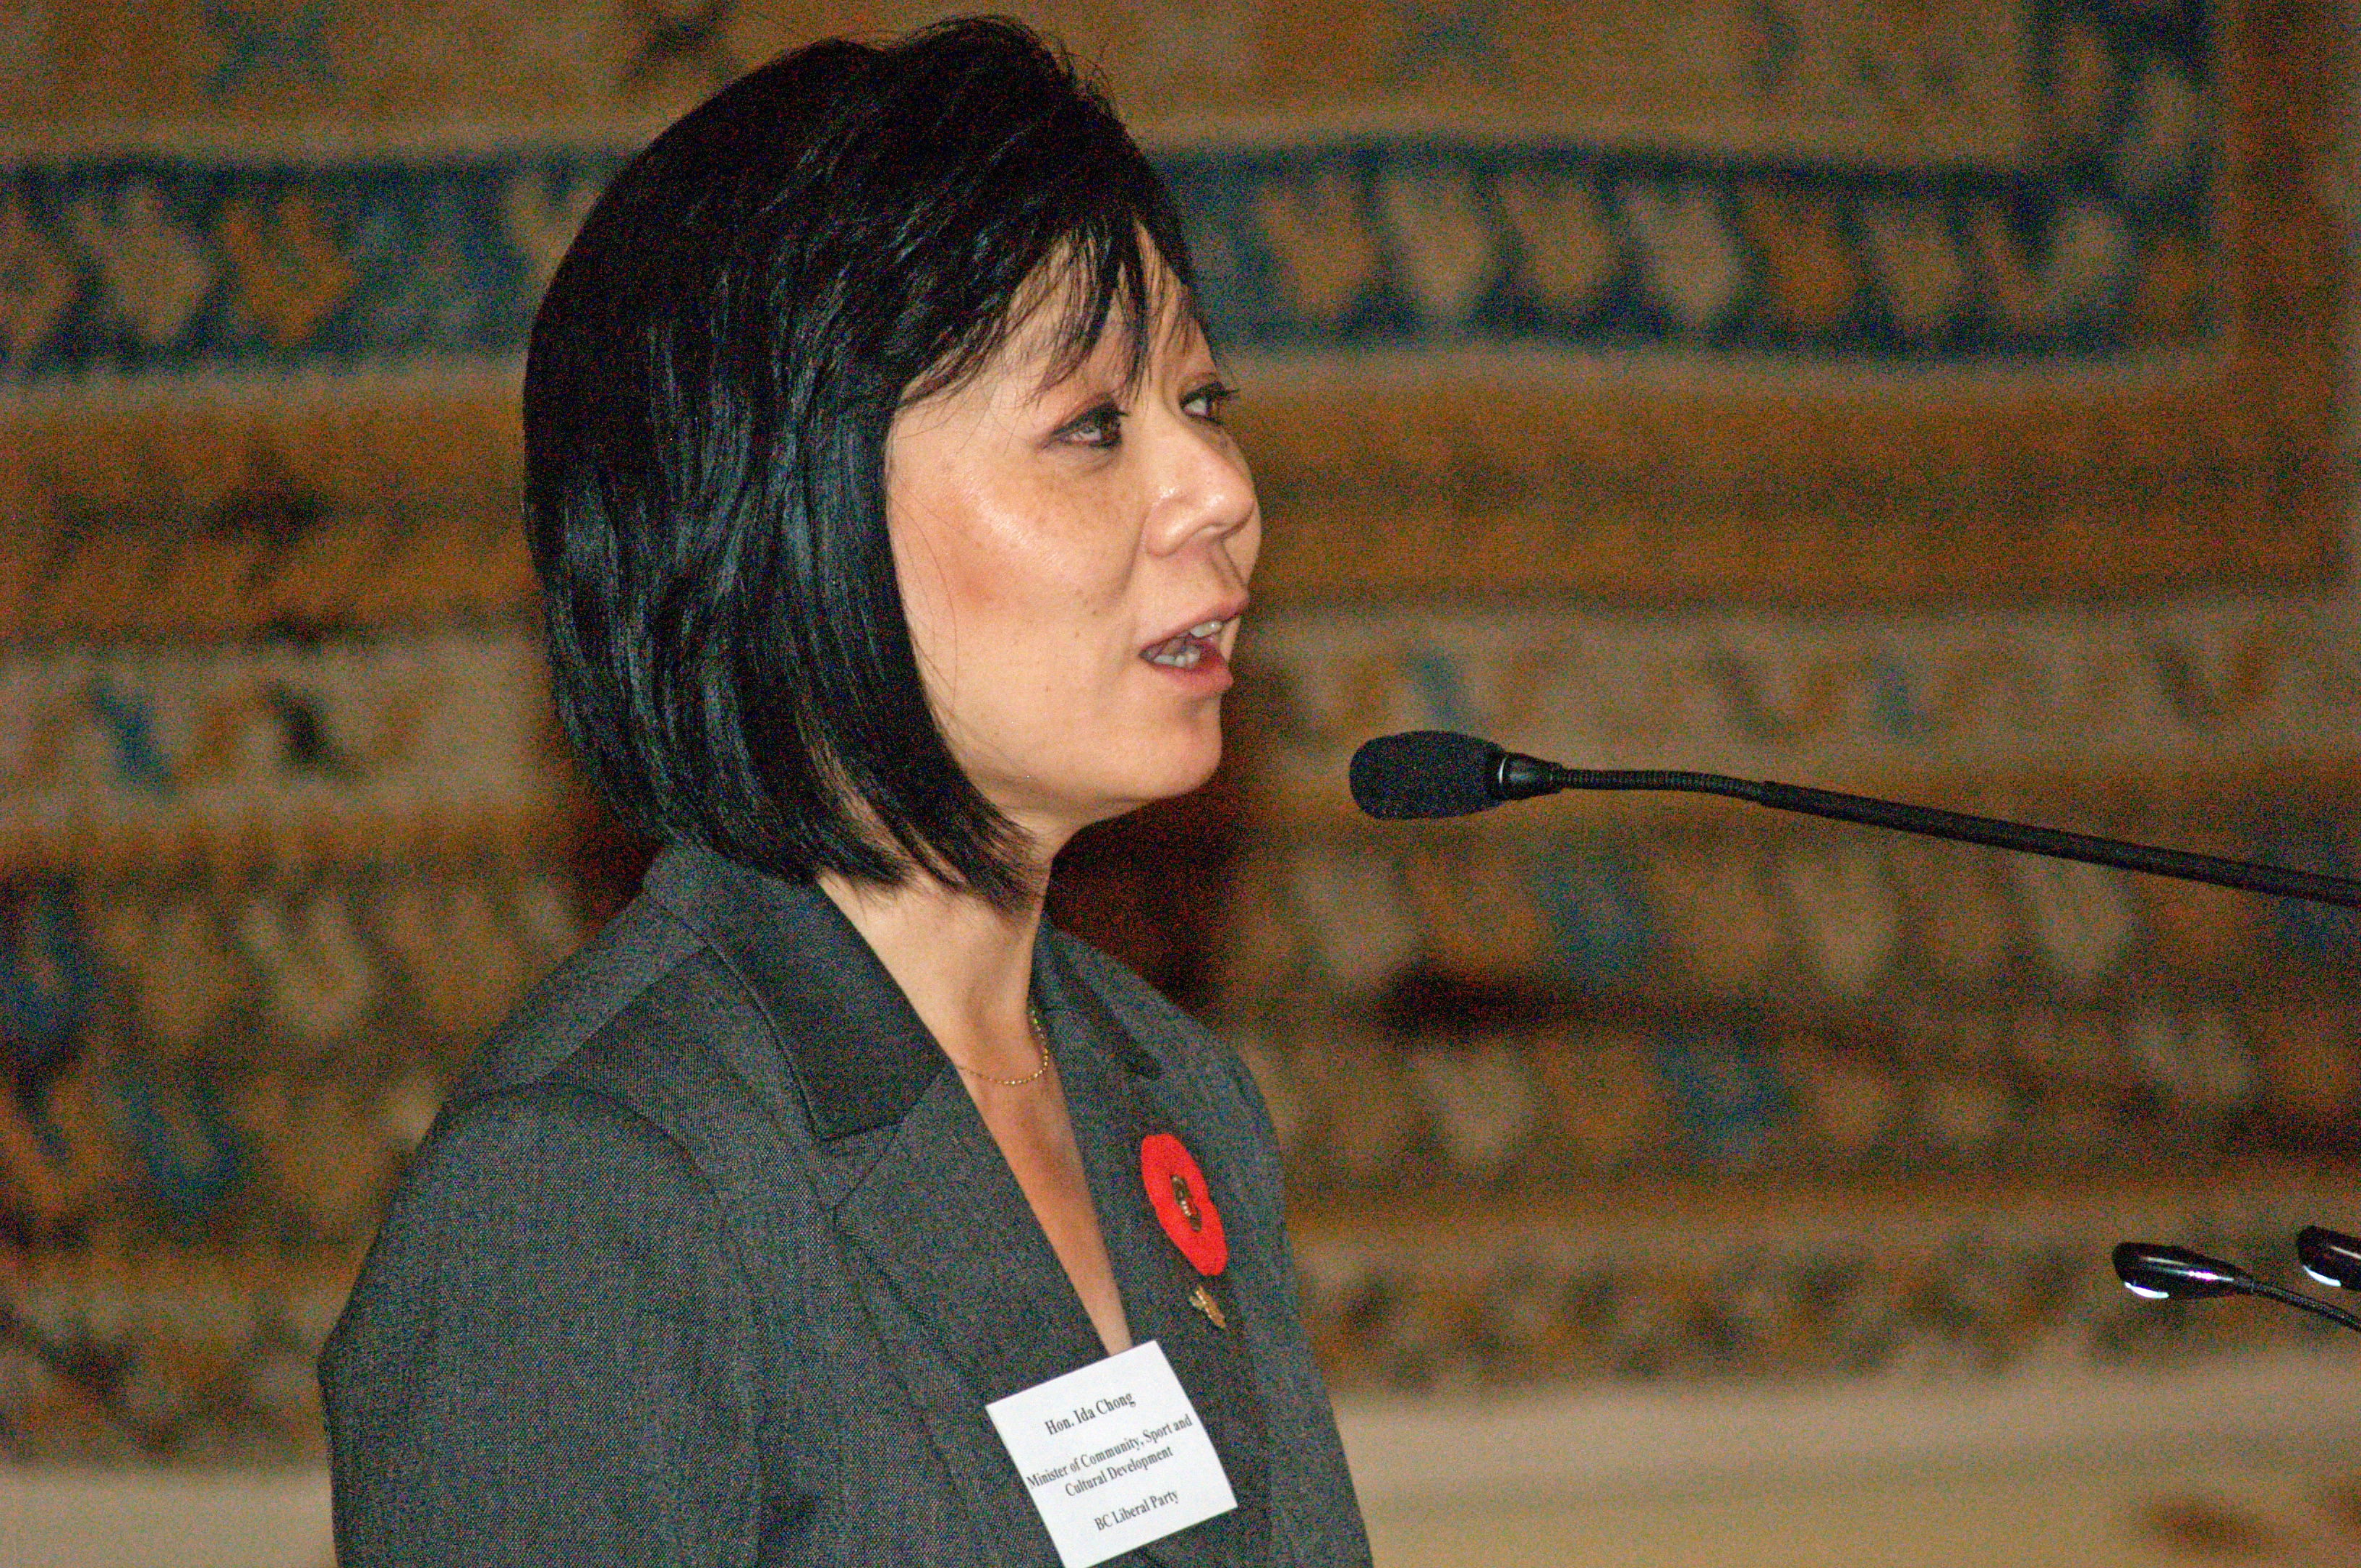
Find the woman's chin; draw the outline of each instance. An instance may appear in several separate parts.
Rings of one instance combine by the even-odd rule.
[[[1213,777],[1219,765],[1223,752],[1217,730],[1208,743],[1203,741],[1187,747],[1169,747],[1153,755],[1152,765],[1136,765],[1124,771],[1122,776],[1106,780],[1096,794],[1100,798],[1092,812],[1092,820],[1104,820],[1155,803],[1184,795],[1201,788]],[[1148,753],[1134,753],[1134,764],[1145,764],[1152,761]]]
[[[1218,762],[1217,757],[1213,763],[1158,780],[1142,780],[1137,786],[1105,800],[1093,819],[1104,820],[1165,801],[1185,796],[1203,786],[1212,777]]]
[[[1059,765],[1028,769],[1027,777],[976,775],[987,796],[1038,839],[1056,845],[1082,828],[1199,789],[1212,778],[1222,760],[1223,743],[1218,718],[1105,740],[1086,758],[1067,753]]]
[[[1224,749],[1217,707],[1190,731],[1185,744],[1173,746],[1170,757],[1170,768],[1163,785],[1150,799],[1163,799],[1191,793],[1209,782],[1220,765]]]

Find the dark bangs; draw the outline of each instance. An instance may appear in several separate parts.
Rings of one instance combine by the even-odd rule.
[[[1136,219],[1119,224],[1093,224],[1075,232],[1052,234],[1042,254],[1021,275],[1019,291],[1000,311],[971,331],[905,391],[905,406],[958,388],[983,370],[1038,311],[1054,311],[1056,322],[1042,378],[1045,387],[1065,378],[1095,354],[1110,328],[1121,334],[1126,350],[1125,383],[1135,387],[1147,371],[1157,323],[1181,319],[1198,321],[1184,241],[1176,228],[1169,243],[1143,241],[1143,225]]]
[[[529,347],[525,390],[529,524],[544,588],[556,707],[577,751],[618,812],[657,838],[691,839],[778,874],[899,883],[914,868],[1005,904],[1024,895],[1018,833],[958,768],[929,712],[905,619],[886,529],[883,455],[895,411],[981,372],[1032,310],[1056,309],[1056,369],[1071,371],[1118,330],[1137,378],[1172,306],[1194,316],[1192,269],[1170,194],[1096,89],[1029,30],[1002,20],[940,24],[886,49],[831,41],[783,57],[724,89],[627,165],[591,213],[545,297]]]
[[[979,72],[965,93],[948,93],[939,114],[974,115],[1008,132],[961,203],[945,204],[934,233],[912,236],[919,249],[958,248],[961,234],[976,261],[968,290],[939,296],[928,314],[937,335],[924,352],[927,364],[903,389],[906,404],[956,388],[983,369],[1037,310],[1057,312],[1046,380],[1057,381],[1092,356],[1110,327],[1126,337],[1127,380],[1137,382],[1149,357],[1151,332],[1171,301],[1159,298],[1159,263],[1193,320],[1193,273],[1181,227],[1162,181],[1134,146],[1094,86],[1082,82],[1064,103],[1037,100],[1021,79]],[[984,66],[965,50],[972,33],[1014,24],[951,23],[920,35],[906,47],[923,55],[938,44],[951,60]],[[932,148],[961,133],[955,125],[937,125],[917,133]],[[1034,38],[1045,62],[1070,72],[1071,63]],[[1016,128],[1027,113],[1040,115],[1029,135]],[[1108,133],[1121,139],[1122,155],[1108,159]],[[931,98],[922,79],[911,84]]]

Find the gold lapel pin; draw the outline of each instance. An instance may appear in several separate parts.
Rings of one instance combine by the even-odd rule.
[[[1205,1284],[1201,1280],[1195,1285],[1190,1299],[1217,1328],[1226,1329],[1227,1325],[1225,1315]]]

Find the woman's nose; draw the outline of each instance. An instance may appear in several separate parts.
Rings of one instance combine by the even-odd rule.
[[[1158,477],[1150,523],[1151,547],[1162,552],[1178,551],[1207,539],[1223,540],[1247,528],[1257,517],[1257,504],[1250,471],[1243,455],[1221,430],[1191,422],[1173,425]]]

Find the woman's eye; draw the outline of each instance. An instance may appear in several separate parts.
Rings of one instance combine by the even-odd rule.
[[[1060,433],[1061,438],[1087,446],[1114,447],[1121,444],[1122,411],[1110,402],[1092,410],[1065,426]]]
[[[1195,416],[1214,423],[1222,422],[1224,411],[1236,395],[1235,389],[1224,383],[1213,382],[1199,388],[1188,394],[1182,400],[1184,410]]]

